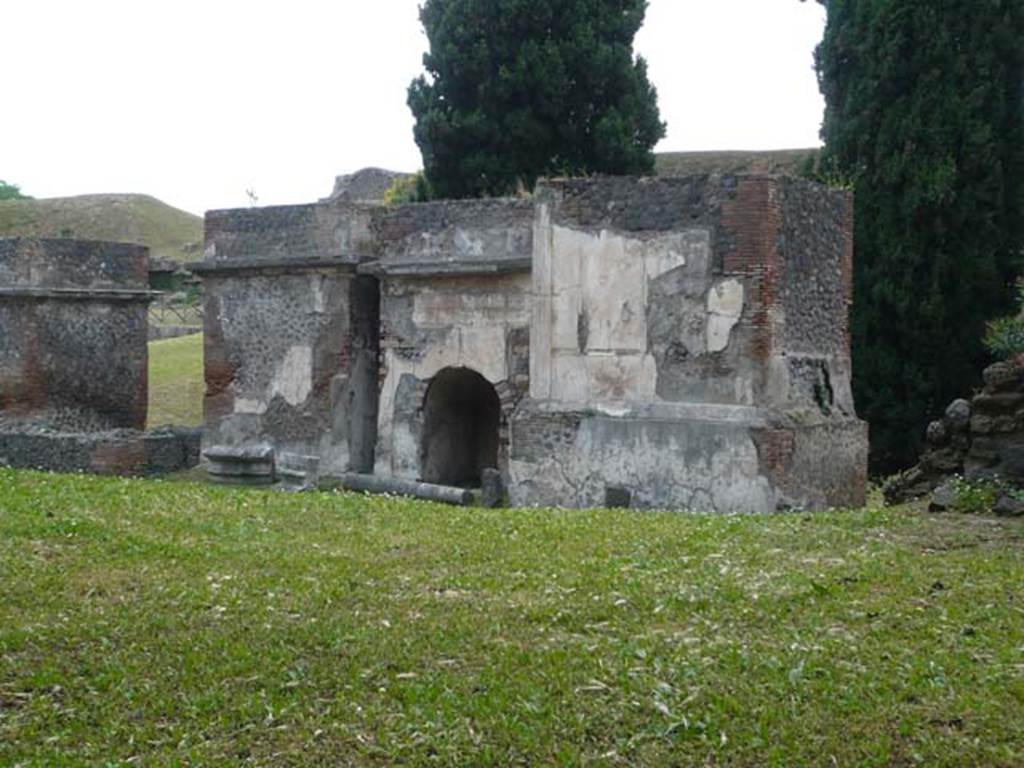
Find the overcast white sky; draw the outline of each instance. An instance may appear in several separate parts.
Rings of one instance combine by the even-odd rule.
[[[371,165],[411,171],[421,166],[405,98],[407,84],[419,72],[426,41],[419,24],[416,0],[0,0],[0,43],[7,71],[2,84],[3,119],[0,123],[0,176],[37,198],[100,192],[145,192],[192,212],[249,205],[246,189],[254,189],[261,204],[310,202],[329,193],[335,175]],[[823,107],[812,68],[812,52],[823,30],[824,10],[817,3],[788,0],[651,0],[646,22],[637,39],[637,51],[647,58],[668,132],[658,151],[791,148],[817,145]]]

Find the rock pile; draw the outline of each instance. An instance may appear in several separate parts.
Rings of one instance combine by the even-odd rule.
[[[995,363],[984,371],[984,386],[981,392],[969,400],[956,400],[948,407],[943,418],[930,424],[926,434],[927,447],[918,465],[890,481],[885,488],[886,500],[891,503],[902,503],[933,492],[954,475],[962,475],[967,482],[999,481],[1018,488],[1024,488],[1024,364],[1020,361]]]

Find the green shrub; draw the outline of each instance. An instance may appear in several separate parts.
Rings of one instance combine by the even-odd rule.
[[[22,193],[18,185],[9,183],[1,179],[0,180],[0,200],[19,200],[32,199],[32,198]]]
[[[984,342],[987,349],[999,360],[1007,360],[1024,355],[1024,280],[1019,280],[1017,284],[1018,298],[1018,306],[1021,311],[1015,316],[1002,317],[987,323]]]
[[[988,514],[1001,494],[1000,483],[991,481],[980,481],[970,482],[958,475],[954,480],[955,498],[953,507],[954,511],[966,514]]]
[[[396,205],[415,202],[422,202],[430,199],[427,181],[422,170],[411,176],[404,176],[395,179],[384,193],[383,202],[387,205]]]
[[[970,481],[958,475],[953,478],[954,499],[952,509],[957,512],[968,514],[989,514],[999,499],[1008,496],[1018,501],[1024,501],[1024,489],[1018,487],[997,475],[990,479]]]

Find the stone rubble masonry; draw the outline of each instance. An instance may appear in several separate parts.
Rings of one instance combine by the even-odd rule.
[[[413,174],[377,168],[365,168],[352,174],[337,176],[332,192],[327,198],[322,198],[321,202],[341,201],[364,202],[382,202],[390,188],[398,181],[415,179]]]
[[[0,464],[18,467],[123,474],[151,474],[194,466],[198,460],[198,433],[192,430],[161,430],[145,434],[148,388],[147,305],[153,295],[148,291],[148,250],[141,246],[93,241],[16,238],[0,240]]]
[[[852,202],[849,194],[791,178],[763,175],[706,175],[656,179],[612,178],[546,181],[531,199],[501,199],[384,206],[338,200],[311,205],[208,213],[205,260],[195,269],[204,277],[206,309],[206,450],[232,463],[252,446],[270,445],[283,466],[313,466],[323,476],[362,471],[413,482],[445,460],[426,453],[446,444],[448,423],[457,412],[427,418],[428,392],[440,372],[470,369],[494,392],[471,406],[477,414],[490,397],[497,405],[497,469],[511,503],[518,505],[659,507],[724,512],[861,505],[866,487],[867,430],[852,408],[848,317],[852,281]],[[465,461],[465,444],[451,454]]]
[[[72,433],[49,430],[43,427],[11,429],[0,425],[0,465],[23,469],[33,469],[57,472],[85,472],[93,474],[127,476],[153,476],[169,474],[197,466],[200,460],[201,428],[164,427],[145,432],[134,430],[113,430],[97,432]]]
[[[926,448],[918,465],[890,480],[884,489],[886,498],[890,503],[902,503],[928,494],[940,487],[950,476],[959,475],[972,482],[1000,480],[1018,488],[1024,487],[1024,365],[1019,361],[994,363],[984,371],[984,385],[981,391],[969,400],[959,399],[949,405],[943,417],[927,426]]]
[[[121,244],[66,240],[0,239],[0,348],[0,413],[3,419],[47,424],[70,431],[145,427],[147,400],[147,304],[149,300],[146,247]]]

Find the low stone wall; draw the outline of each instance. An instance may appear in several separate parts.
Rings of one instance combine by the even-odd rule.
[[[1001,480],[1024,489],[1024,366],[1017,363],[1004,362],[992,365],[984,371],[984,386],[981,392],[969,400],[956,400],[950,405],[941,419],[929,424],[926,435],[926,449],[918,465],[890,481],[885,488],[886,499],[891,503],[902,503],[929,494],[952,475],[961,475],[969,481]]]
[[[0,426],[0,465],[21,469],[33,469],[60,472],[84,472],[105,475],[132,476],[156,476],[185,470],[199,465],[202,430],[170,427],[144,432],[133,430],[115,430],[103,432],[77,433],[58,432],[44,427],[26,427]]]

